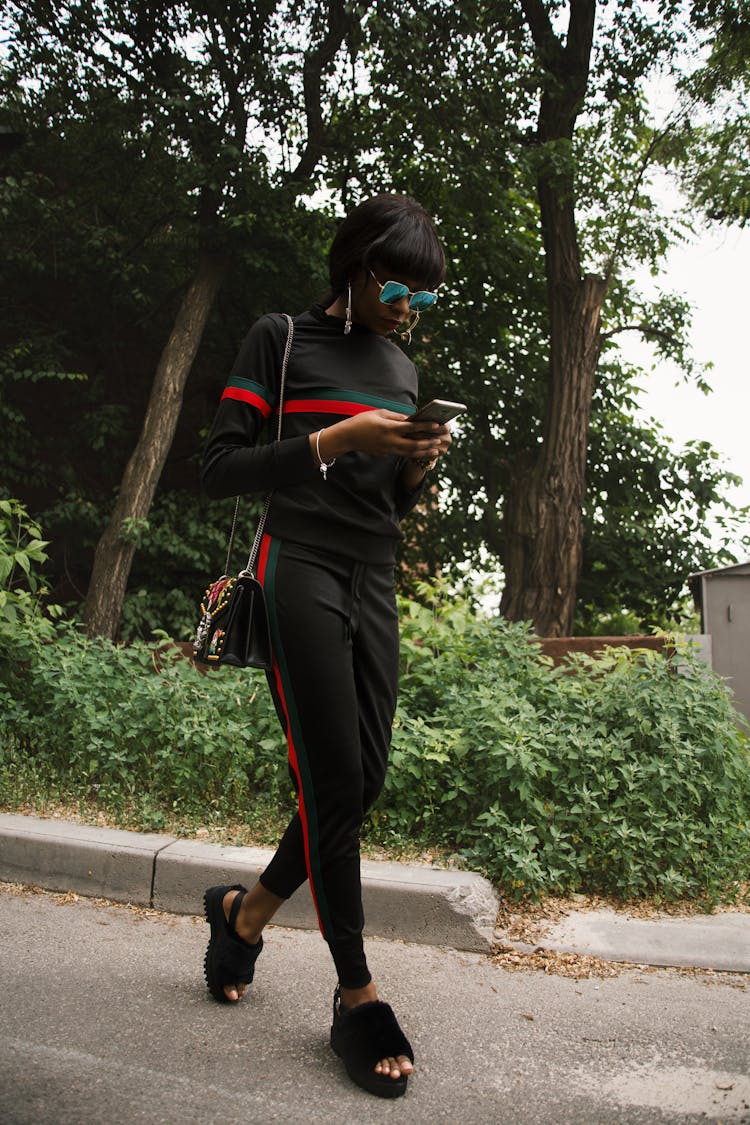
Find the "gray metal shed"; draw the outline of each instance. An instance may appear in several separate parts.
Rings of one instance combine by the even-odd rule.
[[[719,674],[727,679],[734,694],[737,708],[750,723],[750,561],[732,566],[690,575],[690,587],[697,607],[701,613],[702,633],[711,635],[712,668]]]

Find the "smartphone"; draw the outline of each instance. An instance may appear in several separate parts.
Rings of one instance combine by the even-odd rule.
[[[467,406],[462,403],[438,399],[434,399],[419,409],[409,420],[413,422],[436,422],[442,424],[446,423],[467,410]]]

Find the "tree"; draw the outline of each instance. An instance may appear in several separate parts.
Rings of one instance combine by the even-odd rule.
[[[682,568],[698,522],[727,479],[708,453],[677,454],[654,428],[636,425],[632,376],[616,356],[622,331],[641,331],[685,367],[686,307],[665,296],[649,306],[634,295],[626,277],[631,262],[658,263],[676,230],[649,201],[645,171],[667,141],[651,127],[638,85],[650,66],[676,58],[679,36],[670,11],[658,19],[600,2],[584,105],[570,137],[540,139],[541,89],[558,93],[554,72],[537,55],[521,4],[380,1],[353,12],[337,58],[325,54],[327,7],[311,1],[294,9],[308,22],[287,57],[279,40],[280,3],[244,15],[267,29],[266,51],[252,56],[259,69],[239,100],[224,95],[241,69],[220,70],[224,41],[211,10],[167,8],[150,27],[154,79],[147,75],[145,48],[130,34],[140,9],[130,4],[127,36],[100,50],[99,28],[86,24],[54,50],[31,22],[20,25],[19,44],[44,72],[22,95],[28,143],[10,158],[12,174],[0,186],[4,281],[16,298],[1,327],[5,472],[36,513],[46,503],[53,523],[44,533],[66,540],[66,558],[56,563],[85,587],[89,553],[144,423],[154,371],[200,263],[212,257],[229,271],[205,325],[189,382],[175,397],[179,427],[148,524],[140,508],[115,511],[116,552],[133,557],[125,626],[162,624],[181,633],[191,622],[191,592],[219,556],[225,513],[196,500],[199,437],[241,336],[254,315],[270,308],[294,310],[314,295],[333,221],[328,208],[293,202],[314,183],[309,170],[346,206],[378,189],[408,190],[435,212],[448,249],[449,275],[435,314],[424,316],[412,352],[419,363],[424,395],[445,394],[470,402],[459,443],[442,468],[439,514],[428,510],[418,544],[432,568],[454,561],[506,560],[518,539],[521,563],[543,548],[543,565],[556,566],[561,541],[544,526],[528,545],[508,516],[513,502],[523,513],[530,473],[541,496],[535,519],[546,513],[555,472],[569,472],[564,450],[587,450],[579,621],[589,621],[627,594],[617,553],[639,575],[638,612],[653,614],[672,586],[653,560],[659,550]],[[596,347],[603,352],[591,388],[590,420],[570,409],[576,365],[558,364],[552,399],[550,291],[538,184],[541,177],[560,206],[560,231],[576,239],[572,257],[551,238],[559,262],[580,262],[577,289],[571,272],[556,299],[574,312],[587,272],[608,282]],[[244,104],[254,112],[244,149],[217,141]],[[542,5],[558,45],[549,57],[560,62],[568,48],[561,5]],[[59,425],[54,457],[39,405],[41,387]],[[317,65],[326,73],[320,107],[312,96]],[[301,49],[317,15],[317,53]],[[189,26],[199,28],[188,52],[182,33]],[[506,596],[524,588],[523,565]],[[135,478],[159,476],[154,459]],[[567,406],[563,431],[554,404]],[[580,489],[580,460],[571,480]]]
[[[542,150],[537,171],[537,189],[544,246],[549,318],[549,385],[540,452],[518,468],[505,503],[505,560],[506,585],[500,609],[510,620],[532,620],[539,634],[553,636],[572,632],[576,589],[581,569],[582,519],[589,420],[600,342],[601,311],[609,279],[594,273],[582,273],[575,210],[574,167],[563,148],[562,159],[554,160],[553,153],[572,141],[575,125],[586,98],[594,31],[595,1],[570,3],[566,40],[555,34],[547,7],[538,0],[522,0],[521,4],[543,74],[535,141]]]
[[[380,174],[412,187],[437,210],[451,255],[448,323],[435,327],[424,350],[429,388],[469,399],[472,411],[462,426],[460,454],[445,463],[441,517],[455,545],[481,542],[502,561],[506,583],[500,611],[512,618],[532,619],[540,634],[572,632],[578,581],[585,568],[583,510],[606,512],[606,471],[587,476],[591,410],[609,411],[596,422],[611,444],[632,425],[597,388],[597,378],[617,378],[611,350],[619,332],[636,329],[690,370],[684,347],[687,309],[664,296],[648,307],[620,280],[634,262],[648,262],[655,270],[678,229],[651,204],[647,180],[673,128],[655,129],[640,88],[650,74],[674,65],[687,33],[674,4],[653,13],[638,5],[576,0],[567,4],[522,0],[517,4],[462,6],[460,13],[438,2],[408,12],[396,5],[373,35],[382,60],[374,74],[386,166]],[[685,534],[727,477],[709,463],[682,477],[685,499],[671,523]],[[652,498],[631,516],[658,542]],[[407,105],[412,115],[400,139],[387,119],[395,116],[400,127]],[[651,429],[654,456],[664,464],[664,439]],[[645,433],[635,442],[618,442],[637,462]],[[605,533],[601,523],[588,528],[588,546]],[[399,68],[404,54],[412,55],[412,79]],[[361,181],[371,183],[373,168],[357,169]],[[599,358],[606,339],[608,364],[600,369]],[[589,566],[587,595],[597,579]]]
[[[52,11],[46,3],[27,5],[17,13],[18,38],[11,55],[12,66],[45,85],[49,69],[74,90],[73,111],[84,117],[95,113],[101,100],[113,98],[144,108],[130,126],[137,132],[161,132],[168,149],[181,155],[192,183],[197,260],[160,359],[141,434],[127,466],[107,528],[98,543],[84,613],[89,633],[115,636],[136,542],[131,532],[145,521],[174,435],[184,387],[215,298],[229,267],[232,225],[246,215],[254,183],[280,183],[290,207],[299,193],[312,186],[314,173],[329,143],[324,105],[331,70],[353,21],[342,0],[295,5],[300,39],[307,49],[289,52],[283,32],[291,14],[284,3],[176,6],[154,9],[152,5],[128,1],[101,9],[95,4],[63,4]],[[289,132],[300,129],[296,166],[274,177],[262,148],[273,128],[282,147]],[[64,131],[69,109],[63,105],[56,124]],[[252,125],[263,130],[262,142],[250,140]]]
[[[22,107],[26,141],[8,162],[0,186],[0,285],[5,297],[0,327],[0,414],[4,438],[0,455],[0,491],[25,498],[51,541],[49,571],[55,600],[77,611],[88,584],[93,553],[142,426],[154,374],[186,279],[195,268],[194,207],[180,158],[160,147],[159,138],[130,128],[129,107],[107,100],[90,119],[67,122],[64,134],[49,129],[46,111],[46,99]],[[218,295],[184,393],[177,430],[147,524],[128,524],[125,532],[138,541],[120,625],[121,637],[159,627],[186,636],[207,576],[224,554],[229,516],[222,505],[210,505],[200,493],[199,466],[202,433],[212,417],[227,373],[250,322],[264,310],[302,308],[324,283],[324,249],[331,230],[330,217],[306,206],[288,207],[283,191],[260,182],[238,224],[226,282]]]

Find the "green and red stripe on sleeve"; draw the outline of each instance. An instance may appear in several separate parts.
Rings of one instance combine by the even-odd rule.
[[[229,379],[222,395],[222,399],[233,399],[247,404],[254,407],[260,412],[264,419],[269,417],[275,407],[273,397],[269,391],[261,385],[251,380],[238,376],[231,376]]]

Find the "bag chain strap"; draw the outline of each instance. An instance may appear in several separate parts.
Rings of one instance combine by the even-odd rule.
[[[287,322],[288,328],[288,334],[281,369],[278,415],[277,441],[281,440],[287,369],[293,341],[294,328],[292,318],[287,314],[283,314]],[[263,509],[245,568],[240,573],[240,577],[253,576],[256,562],[273,493],[269,493],[265,498]],[[224,573],[228,576],[236,529],[241,496],[237,496],[229,539]]]

